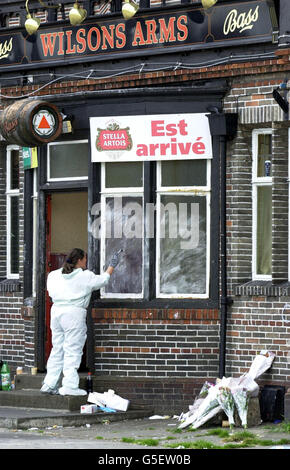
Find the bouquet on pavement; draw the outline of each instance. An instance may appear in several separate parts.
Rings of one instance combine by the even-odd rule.
[[[222,386],[218,388],[217,400],[223,411],[224,411],[228,418],[231,430],[234,425],[234,414],[235,404],[233,396],[231,391],[228,387]]]
[[[233,398],[243,427],[247,429],[247,418],[249,399],[249,395],[246,389],[244,388],[238,388],[235,390],[233,390]]]
[[[189,411],[184,414],[182,413],[178,420],[182,420],[182,424],[178,427],[181,429],[186,427],[194,421],[199,412],[199,409],[201,405],[207,396],[209,389],[215,385],[209,382],[207,380],[203,385],[200,391],[193,404],[189,406]]]
[[[222,410],[222,408],[219,403],[217,397],[218,390],[216,386],[209,389],[208,394],[202,403],[197,411],[196,415],[194,415],[194,420],[192,423],[192,429],[196,429],[201,426],[210,419]]]

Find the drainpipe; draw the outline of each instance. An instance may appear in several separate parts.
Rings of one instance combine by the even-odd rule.
[[[227,269],[226,246],[226,136],[222,135],[220,137],[220,256],[221,278],[220,310],[220,340],[219,371],[219,378],[222,378],[225,374],[226,350],[226,339],[227,317],[227,307],[229,302],[227,295]]]
[[[227,139],[232,139],[236,135],[238,116],[236,113],[230,113],[222,114],[215,108],[211,114],[207,115],[209,122],[211,135],[216,137],[218,147],[220,168],[220,274],[221,278],[220,297],[220,333],[219,356],[219,378],[221,378],[225,375],[226,353],[226,338],[228,305],[232,304],[232,300],[227,295],[227,262],[226,251],[227,247],[226,240],[226,147]]]

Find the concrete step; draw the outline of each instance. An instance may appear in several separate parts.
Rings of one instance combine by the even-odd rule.
[[[35,408],[7,407],[0,406],[0,428],[19,429],[41,428],[54,427],[78,426],[93,425],[98,423],[111,422],[134,419],[142,419],[150,416],[153,414],[153,410],[149,409],[144,409],[128,410],[124,412],[107,413],[100,411],[93,414],[81,414],[80,412],[60,410],[38,409]]]
[[[46,374],[39,373],[35,375],[25,374],[15,375],[14,377],[15,389],[35,389],[40,390],[42,383]],[[85,389],[86,383],[87,374],[85,373],[81,373],[80,375],[79,373],[80,380],[79,387]]]
[[[81,405],[87,404],[87,395],[83,396],[68,396],[54,395],[42,394],[39,390],[31,389],[17,389],[10,391],[0,391],[0,406],[37,408],[40,409],[79,411]]]

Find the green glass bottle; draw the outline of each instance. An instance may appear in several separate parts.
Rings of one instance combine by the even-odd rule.
[[[2,390],[7,391],[11,390],[11,389],[10,370],[8,364],[4,362],[1,369],[1,374]]]

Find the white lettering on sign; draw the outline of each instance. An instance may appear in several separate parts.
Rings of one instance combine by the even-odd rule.
[[[0,43],[0,60],[8,57],[11,51],[12,51],[13,43],[13,38],[11,37],[9,41],[7,40],[4,42]]]
[[[238,11],[235,9],[231,10],[227,16],[224,23],[223,31],[225,35],[232,33],[237,29],[241,33],[246,30],[252,29],[254,24],[259,18],[259,6],[257,6],[255,10],[251,9],[247,12],[245,12],[238,14]]]
[[[202,113],[193,114],[129,116],[107,117],[98,117],[90,118],[92,161],[100,162],[119,161],[144,161],[212,158],[212,144],[207,115]]]

